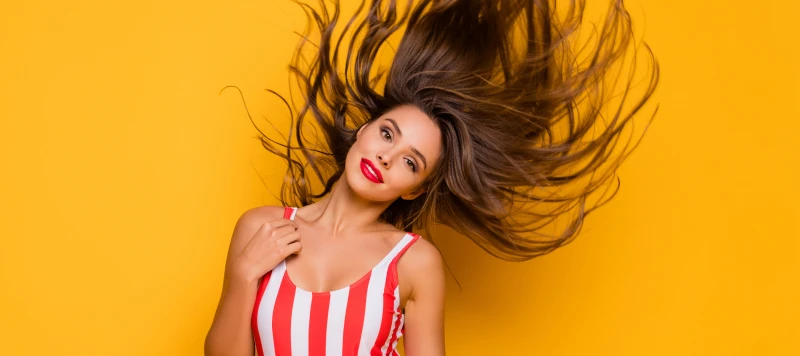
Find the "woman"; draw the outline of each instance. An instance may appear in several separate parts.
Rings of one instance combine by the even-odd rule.
[[[573,34],[581,23],[585,3],[578,1],[556,13],[553,1],[423,0],[398,12],[394,2],[375,1],[361,6],[337,38],[332,35],[340,16],[338,2],[330,13],[323,2],[318,10],[301,3],[321,37],[311,60],[302,56],[310,31],[305,36],[290,67],[305,97],[286,144],[261,136],[265,148],[289,161],[288,179],[282,187],[282,206],[258,207],[245,212],[236,224],[229,250],[222,296],[204,348],[211,355],[328,355],[396,355],[397,338],[403,336],[406,355],[443,355],[444,275],[440,256],[433,244],[410,231],[440,223],[456,229],[495,256],[510,260],[528,260],[566,244],[577,234],[587,213],[613,197],[615,170],[631,150],[632,135],[615,150],[634,116],[655,90],[659,70],[650,50],[645,46],[649,63],[644,90],[630,102],[629,92],[634,71],[630,71],[612,105],[609,94],[619,87],[619,65],[626,60],[632,37],[629,17],[620,0],[613,5],[590,45],[578,44]],[[404,25],[405,29],[387,75],[374,65],[384,43]],[[340,63],[339,48],[345,38],[350,38],[344,63]]]

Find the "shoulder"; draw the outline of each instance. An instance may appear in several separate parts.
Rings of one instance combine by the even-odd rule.
[[[408,248],[403,257],[399,259],[397,267],[401,280],[405,280],[411,288],[410,293],[412,296],[421,288],[444,288],[444,271],[442,257],[440,251],[430,241],[420,237]]]
[[[247,240],[260,229],[262,225],[269,222],[283,217],[283,213],[284,207],[280,206],[273,206],[262,206],[251,208],[242,213],[242,215],[237,220],[232,238],[232,244],[235,245],[245,243],[241,240]]]
[[[444,355],[444,317],[446,286],[441,256],[437,248],[427,240],[420,238],[407,250],[408,258],[404,261],[406,270],[412,273],[405,273],[412,279],[408,282],[410,289],[403,297],[401,281],[401,302],[405,319],[404,344],[407,354],[415,354]]]
[[[227,255],[226,270],[232,268],[236,256],[240,254],[252,238],[264,224],[282,217],[283,211],[283,207],[279,206],[261,206],[246,210],[238,219],[235,225],[231,238]]]
[[[280,206],[267,205],[252,208],[245,211],[239,218],[237,222],[237,226],[241,225],[244,227],[258,227],[267,222],[283,217],[284,207]]]
[[[265,205],[252,208],[247,210],[241,215],[240,220],[246,222],[250,222],[263,221],[265,218],[267,222],[268,221],[283,217],[284,207],[280,206],[272,205]]]
[[[404,264],[413,269],[416,266],[435,267],[442,264],[440,252],[432,243],[420,236],[407,250],[403,258],[399,264]]]

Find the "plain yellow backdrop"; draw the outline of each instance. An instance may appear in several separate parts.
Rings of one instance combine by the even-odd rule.
[[[263,88],[286,92],[288,62],[305,18],[290,1],[30,1],[5,2],[0,8],[0,344],[0,355],[199,355],[218,300],[227,245],[237,217],[248,208],[277,202],[268,191],[278,188],[282,165],[260,147],[237,92],[219,90],[226,85],[239,85],[255,118],[268,114],[279,127],[286,127],[286,111]],[[621,168],[622,190],[613,202],[588,218],[582,235],[571,244],[544,257],[517,264],[495,260],[464,238],[440,228],[437,240],[461,290],[449,276],[446,316],[446,346],[450,355],[800,355],[800,271],[798,162],[800,79],[796,2],[642,0],[628,2],[639,32],[654,48],[662,67],[662,79],[655,98],[662,106],[642,145]]]

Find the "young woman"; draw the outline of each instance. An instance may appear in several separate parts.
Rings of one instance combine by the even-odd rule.
[[[592,41],[577,42],[574,35],[583,18],[584,2],[575,1],[557,11],[553,1],[423,0],[398,12],[395,2],[372,1],[361,6],[349,22],[340,22],[338,2],[331,13],[323,2],[318,10],[301,3],[320,34],[313,59],[303,57],[309,30],[290,67],[303,92],[304,103],[293,117],[298,120],[285,144],[261,135],[264,147],[287,160],[289,166],[281,197],[283,205],[258,207],[245,212],[236,224],[228,253],[223,291],[205,346],[206,355],[332,355],[395,355],[399,336],[403,336],[406,355],[444,355],[443,309],[445,280],[440,255],[432,243],[411,232],[439,224],[447,225],[472,239],[492,255],[509,260],[525,260],[548,252],[569,242],[578,232],[587,213],[613,197],[615,170],[631,150],[632,135],[617,148],[633,118],[655,90],[659,70],[649,48],[645,46],[648,62],[644,84],[635,99],[629,94],[635,61],[624,71],[618,71],[633,45],[630,19],[621,1],[615,1]],[[402,27],[406,26],[386,76],[376,62],[383,44]],[[348,38],[345,61],[341,63],[340,45]],[[339,23],[344,25],[337,38],[332,34]]]

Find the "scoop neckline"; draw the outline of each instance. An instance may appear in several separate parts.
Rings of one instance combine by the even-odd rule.
[[[354,282],[344,287],[329,291],[315,292],[297,286],[292,280],[288,270],[288,266],[285,259],[282,262],[284,270],[284,275],[288,283],[296,289],[314,295],[324,295],[336,293],[348,289],[352,289],[363,283],[371,273],[385,262],[407,237],[413,237],[410,233],[406,232],[400,240],[375,266]]]

